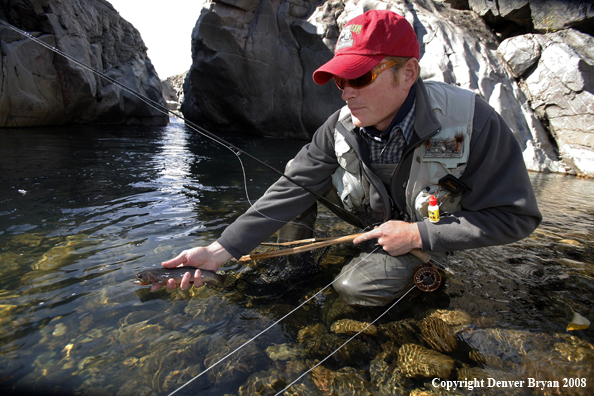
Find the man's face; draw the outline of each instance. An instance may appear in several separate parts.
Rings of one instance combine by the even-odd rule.
[[[342,99],[346,101],[351,113],[355,126],[360,127],[364,127],[373,126],[380,131],[384,131],[390,124],[392,120],[406,99],[410,90],[416,79],[416,72],[418,65],[414,59],[410,59],[397,71],[396,77],[392,71],[387,71],[379,74],[375,81],[368,86],[358,89],[352,88],[348,83],[342,94]]]

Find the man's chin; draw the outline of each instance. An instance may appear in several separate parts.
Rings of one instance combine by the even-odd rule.
[[[360,128],[368,126],[364,124],[364,122],[355,116],[351,114],[353,123],[356,127],[360,127]]]

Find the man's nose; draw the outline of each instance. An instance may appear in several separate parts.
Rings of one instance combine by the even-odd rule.
[[[353,88],[348,84],[346,84],[345,88],[342,92],[342,94],[341,96],[344,101],[347,102],[355,97],[357,93],[357,90]]]

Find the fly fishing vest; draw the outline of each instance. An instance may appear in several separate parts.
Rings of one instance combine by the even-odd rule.
[[[460,177],[465,170],[469,155],[471,134],[472,134],[475,97],[474,93],[445,83],[433,81],[424,81],[433,113],[442,126],[438,131],[415,148],[408,181],[406,187],[406,199],[407,211],[412,221],[421,221],[427,217],[428,198],[438,190],[438,180],[447,174]],[[365,175],[361,161],[355,150],[335,126],[334,134],[336,155],[339,167],[332,176],[332,181],[345,208],[354,213],[370,212],[364,209],[369,201],[371,183]],[[381,173],[377,175],[384,183],[390,180],[397,165],[393,163],[390,170],[384,164],[380,168],[371,164],[372,169]],[[460,197],[453,198],[448,197],[441,207],[441,211],[453,212],[460,209]],[[339,120],[351,113],[346,105],[341,111]],[[438,198],[442,198],[447,191],[440,191]],[[386,174],[392,175],[386,179]]]

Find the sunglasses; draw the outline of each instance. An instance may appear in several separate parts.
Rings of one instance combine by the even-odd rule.
[[[384,71],[398,64],[398,62],[393,60],[385,63],[381,63],[375,67],[370,71],[359,77],[354,79],[345,79],[340,77],[334,76],[334,80],[337,86],[340,90],[344,90],[348,84],[350,86],[355,89],[359,89],[367,86],[374,82],[378,75]]]

